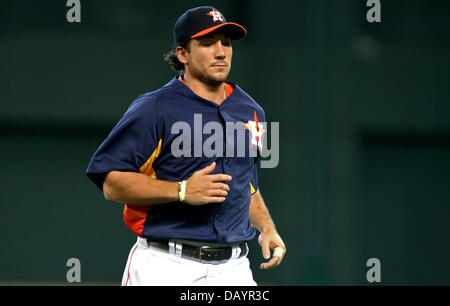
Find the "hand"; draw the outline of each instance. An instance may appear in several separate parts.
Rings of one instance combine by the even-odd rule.
[[[219,203],[223,202],[228,194],[230,187],[223,182],[232,180],[231,176],[224,174],[210,174],[215,168],[216,164],[214,161],[212,164],[194,173],[187,181],[186,185],[185,202],[192,205],[202,205],[210,203]]]
[[[261,233],[258,238],[258,243],[261,245],[263,257],[267,260],[271,257],[270,249],[274,249],[274,253],[272,258],[267,262],[262,263],[260,267],[262,270],[274,268],[280,264],[286,252],[286,248],[281,238],[275,229],[269,231]]]

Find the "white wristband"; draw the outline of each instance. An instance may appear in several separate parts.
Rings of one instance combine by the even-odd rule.
[[[179,201],[183,202],[185,200],[186,186],[186,180],[185,180],[178,183],[178,187]]]

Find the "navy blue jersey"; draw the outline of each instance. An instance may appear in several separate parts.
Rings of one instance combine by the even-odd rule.
[[[136,99],[95,153],[85,173],[101,190],[106,174],[111,171],[129,171],[143,173],[154,178],[176,182],[186,180],[196,171],[201,170],[215,161],[216,167],[212,174],[221,173],[232,175],[232,181],[228,182],[230,190],[225,202],[194,206],[179,201],[160,205],[146,206],[125,203],[123,217],[127,226],[138,236],[153,239],[184,239],[213,242],[232,243],[251,240],[256,233],[249,220],[249,206],[252,194],[258,190],[258,182],[256,162],[261,141],[261,122],[266,121],[263,109],[237,85],[228,83],[233,92],[220,105],[200,97],[175,77],[168,84],[156,91],[144,94]],[[244,133],[234,132],[228,128],[234,124],[235,128],[244,126]],[[213,157],[205,148],[212,148]],[[190,128],[191,134],[187,133],[184,128]]]

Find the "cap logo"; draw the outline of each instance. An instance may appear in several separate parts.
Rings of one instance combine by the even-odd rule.
[[[206,15],[209,15],[213,17],[213,20],[214,22],[219,21],[223,22],[224,21],[223,17],[221,13],[216,11],[215,9],[211,9],[213,10],[211,11]]]

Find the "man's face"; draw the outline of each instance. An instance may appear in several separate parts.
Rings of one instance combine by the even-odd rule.
[[[206,84],[214,86],[218,86],[226,80],[231,68],[232,51],[231,40],[222,33],[213,33],[209,34],[209,35],[194,39],[191,40],[188,45],[189,51],[183,52],[184,58],[185,70],[191,74],[195,78]]]

